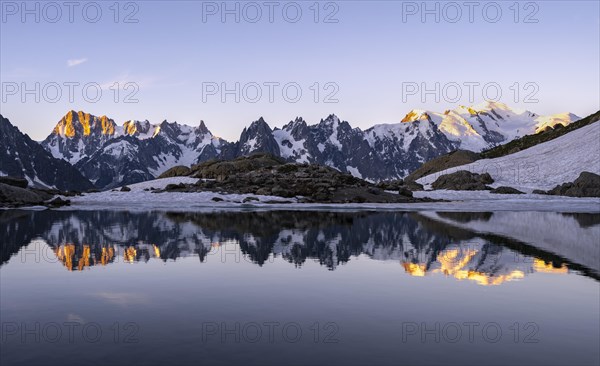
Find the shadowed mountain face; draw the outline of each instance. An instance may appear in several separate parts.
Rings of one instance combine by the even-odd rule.
[[[31,139],[28,135],[21,133],[18,128],[12,125],[10,121],[0,115],[0,176],[5,175],[24,178],[28,180],[30,186],[38,188],[54,188],[65,191],[70,190],[83,191],[94,188],[92,184],[76,169],[64,160],[55,158],[39,144]]]
[[[36,239],[44,240],[37,254],[54,260],[72,270],[80,270],[97,265],[106,265],[116,261],[175,260],[180,257],[197,256],[200,262],[226,260],[237,255],[244,260],[262,266],[267,266],[279,257],[300,268],[308,261],[316,261],[331,271],[364,255],[372,260],[399,262],[408,274],[415,276],[439,274],[459,280],[470,280],[482,285],[497,285],[508,281],[521,279],[530,273],[541,272],[565,273],[569,270],[577,270],[598,280],[597,271],[573,261],[569,258],[578,258],[577,253],[552,253],[527,243],[492,235],[482,234],[416,213],[398,212],[383,213],[367,212],[315,212],[293,211],[189,213],[141,213],[105,211],[5,211],[0,214],[0,223],[3,229],[0,233],[0,263],[6,263],[22,248]],[[441,219],[462,225],[472,223],[485,223],[494,219],[494,213],[438,213]],[[575,218],[580,224],[580,231],[598,227],[600,215],[578,214]],[[574,220],[570,215],[555,214],[557,219]],[[20,255],[34,255],[36,250],[29,248]]]

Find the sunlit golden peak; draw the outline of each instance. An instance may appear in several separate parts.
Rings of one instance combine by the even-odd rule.
[[[416,109],[414,109],[409,112],[401,121],[402,123],[413,122],[421,120],[429,120],[430,118],[429,114],[424,110]]]

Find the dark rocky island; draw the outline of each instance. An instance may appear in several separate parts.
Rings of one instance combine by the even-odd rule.
[[[329,167],[312,164],[289,163],[278,157],[261,153],[229,160],[214,160],[195,165],[190,168],[180,166],[172,168],[159,177],[189,176],[200,179],[196,184],[175,184],[167,186],[164,190],[154,192],[190,192],[209,191],[233,194],[245,194],[268,195],[297,199],[302,203],[395,203],[429,202],[434,200],[413,198],[412,191],[423,188],[415,183],[405,183],[400,180],[375,184]]]

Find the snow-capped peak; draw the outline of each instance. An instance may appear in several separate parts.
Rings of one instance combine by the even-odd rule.
[[[156,137],[160,131],[160,126],[156,125],[152,125],[148,120],[142,121],[131,120],[127,121],[123,124],[121,134],[136,137],[141,140]]]
[[[321,119],[320,124],[333,125],[337,125],[340,121],[340,119],[334,114],[330,114],[325,120]]]
[[[116,125],[114,121],[105,116],[98,117],[81,111],[78,112],[71,110],[58,122],[53,131],[53,134],[65,138],[72,138],[86,136],[93,134],[112,135],[114,134]]]
[[[429,114],[427,111],[420,109],[412,109],[401,121],[402,123],[413,122],[421,120],[429,120]]]
[[[485,111],[491,111],[492,109],[498,112],[502,111],[504,112],[508,112],[516,114],[521,114],[527,111],[523,110],[510,107],[504,103],[497,101],[485,101],[474,105],[470,108],[478,112]]]
[[[501,102],[486,101],[469,107],[461,105],[454,109],[441,113],[416,109],[412,110],[402,119],[402,123],[410,123],[428,120],[434,123],[438,128],[449,140],[454,141],[458,144],[458,148],[479,151],[504,143],[527,134],[537,133],[545,128],[559,124],[566,125],[580,118],[572,114],[562,114],[550,116],[540,116],[527,110],[513,108]]]

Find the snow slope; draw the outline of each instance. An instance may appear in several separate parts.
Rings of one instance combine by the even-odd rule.
[[[600,175],[600,122],[596,122],[555,139],[509,155],[497,158],[479,160],[473,163],[449,169],[423,177],[416,181],[428,188],[439,176],[461,170],[466,170],[476,173],[489,173],[495,181],[491,186],[510,186],[526,192],[530,192],[535,189],[548,190],[562,183],[574,181],[582,171],[588,171]]]

